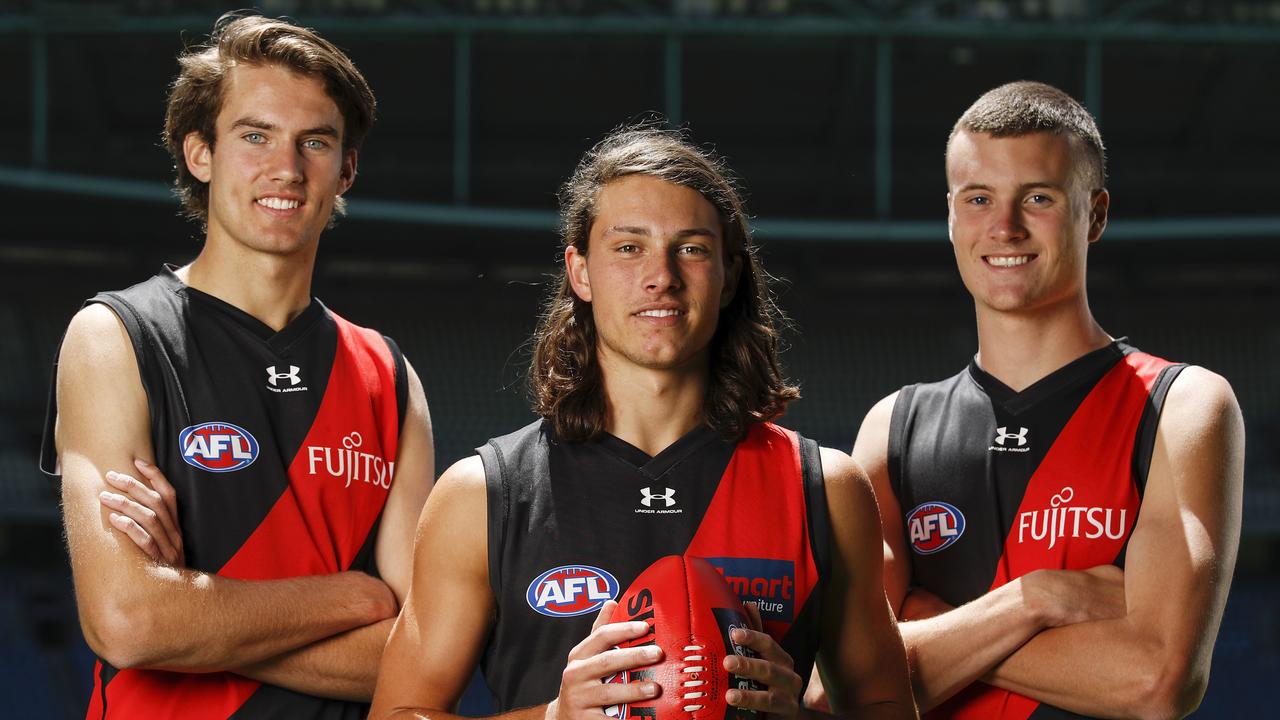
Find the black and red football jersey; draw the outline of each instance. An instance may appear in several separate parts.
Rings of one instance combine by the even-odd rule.
[[[829,523],[818,445],[771,423],[756,424],[736,446],[708,428],[696,429],[653,457],[614,436],[595,442],[564,442],[556,437],[550,423],[539,421],[479,448],[488,486],[488,555],[490,583],[497,603],[497,619],[482,658],[482,670],[500,711],[546,703],[556,697],[569,651],[589,634],[595,615],[606,600],[615,599],[654,561],[669,554],[702,557],[718,569],[742,599],[759,602],[764,627],[794,659],[797,672],[807,681],[818,646],[822,594],[829,571]]]
[[[184,284],[167,267],[160,275],[120,292],[101,293],[89,301],[106,304],[119,316],[131,339],[150,407],[151,437],[158,465],[175,488],[187,567],[236,579],[271,579],[359,570],[376,575],[373,548],[382,511],[391,485],[407,391],[404,358],[389,339],[343,320],[316,300],[279,332],[232,305]],[[367,712],[367,705],[308,696],[227,673],[188,674],[147,670],[118,670],[101,661],[96,664],[89,718],[359,718]],[[53,433],[56,408],[52,391],[41,467],[56,475]]]
[[[1142,353],[1120,340],[1078,359],[1017,393],[973,363],[950,380],[902,388],[891,416],[887,471],[901,509],[912,569],[911,584],[925,589],[957,607],[1035,569],[1081,569],[1112,563],[1123,566],[1125,548],[1139,510],[1162,405],[1169,386],[1183,366]],[[972,719],[1079,718],[1076,714],[977,681],[927,716]]]

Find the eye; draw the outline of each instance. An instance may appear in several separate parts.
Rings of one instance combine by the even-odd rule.
[[[1037,193],[1032,195],[1028,198],[1028,202],[1040,205],[1044,205],[1053,202],[1053,198],[1047,194],[1041,193]]]
[[[638,245],[633,243],[626,243],[618,246],[616,249],[617,252],[625,254],[633,254],[639,252],[640,249]]]
[[[677,250],[677,254],[692,256],[704,256],[709,255],[709,251],[706,247],[699,245],[682,245]]]
[[[315,150],[321,150],[328,147],[328,143],[321,139],[317,138],[311,138],[303,142],[303,146],[308,149]]]
[[[259,132],[249,132],[242,136],[244,140],[252,144],[262,144],[267,141],[266,136]]]
[[[964,201],[968,204],[978,206],[984,206],[990,204],[990,199],[985,196],[978,195],[969,198]]]

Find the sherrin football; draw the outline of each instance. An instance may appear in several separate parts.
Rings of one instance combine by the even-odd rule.
[[[729,633],[733,627],[749,627],[741,601],[713,565],[702,559],[675,555],[659,559],[637,577],[621,598],[610,622],[644,621],[651,627],[650,632],[619,647],[658,646],[663,650],[662,662],[616,674],[602,680],[607,683],[655,682],[662,688],[658,698],[605,708],[606,715],[621,720],[634,717],[661,720],[713,719],[744,720],[758,716],[755,712],[726,705],[725,692],[729,689],[760,690],[756,683],[723,670],[723,660],[729,653],[755,657],[753,650],[732,643]]]

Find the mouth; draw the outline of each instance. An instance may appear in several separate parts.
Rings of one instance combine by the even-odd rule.
[[[292,210],[299,207],[303,204],[301,200],[294,198],[287,198],[275,196],[260,197],[256,201],[257,205],[273,210],[282,211]]]
[[[686,311],[673,308],[664,308],[660,309],[647,309],[634,313],[634,316],[641,317],[664,318],[682,316],[686,314]]]
[[[990,266],[1000,268],[1010,268],[1025,265],[1035,259],[1037,255],[1031,254],[1025,254],[1023,255],[987,255],[983,256],[983,260]]]

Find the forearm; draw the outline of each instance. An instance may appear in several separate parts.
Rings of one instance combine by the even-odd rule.
[[[120,589],[97,603],[98,611],[93,613],[94,636],[103,646],[104,658],[118,667],[139,667],[196,672],[228,670],[263,661],[342,632],[383,620],[396,611],[390,591],[376,579],[355,572],[271,580],[239,580],[152,564],[131,590]]]
[[[395,708],[388,714],[381,716],[382,720],[472,720],[465,716],[422,708]],[[549,709],[550,705],[540,705],[532,707],[519,709],[490,716],[494,720],[547,720],[554,717],[554,712]],[[378,720],[377,716],[370,714],[370,720]]]
[[[1034,636],[1043,626],[1024,599],[1022,581],[1015,580],[967,604],[932,617],[914,620],[906,612],[898,627],[904,641],[911,670],[913,690],[921,711],[932,709],[985,674]]]
[[[304,647],[234,670],[237,674],[306,694],[368,703],[373,696],[380,659],[394,620],[388,619],[373,624],[347,631]]]
[[[1044,631],[996,666],[982,679],[991,684],[1079,714],[1109,718],[1180,716],[1191,710],[1176,698],[1173,703],[1159,700],[1163,688],[1176,687],[1186,696],[1196,689],[1197,680],[1185,678],[1186,663],[1164,652],[1160,643],[1139,629],[1130,618],[1080,623]]]

